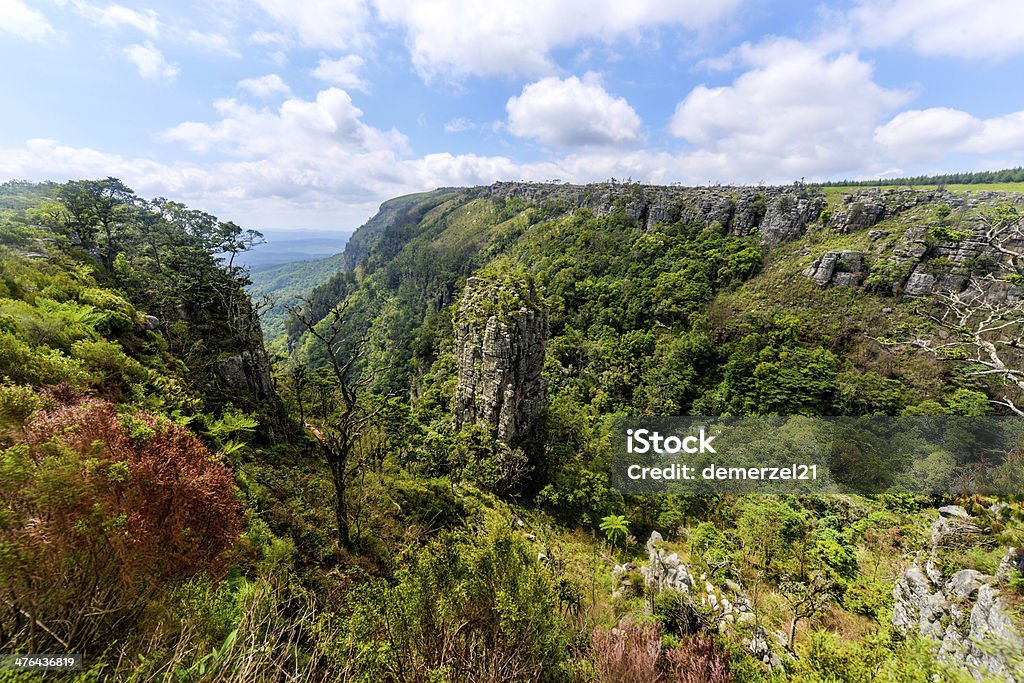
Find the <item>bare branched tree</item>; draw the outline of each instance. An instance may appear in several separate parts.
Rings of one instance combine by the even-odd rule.
[[[972,377],[997,377],[1014,393],[1024,394],[1024,301],[1017,295],[993,296],[993,288],[1006,287],[1006,283],[1018,286],[1024,285],[1024,219],[1013,209],[1004,207],[982,217],[980,230],[976,233],[987,249],[999,255],[999,265],[995,272],[971,275],[962,290],[942,292],[918,306],[918,310],[931,324],[931,329],[908,341],[876,340],[888,345],[903,345],[923,349],[939,359],[963,362],[967,365],[966,375]],[[1024,406],[1017,405],[1011,396],[1005,394],[991,402],[1008,409],[1017,415],[1024,416]]]
[[[926,314],[930,320],[949,333],[946,339],[940,340],[924,337],[913,339],[909,343],[925,350],[939,358],[964,361],[970,366],[965,375],[973,377],[995,376],[1024,393],[1024,370],[1021,365],[1021,352],[1024,348],[1024,311],[1019,306],[993,303],[987,298],[982,279],[972,278],[964,291],[946,293],[938,296],[939,312]],[[1010,409],[1015,414],[1024,416],[1024,409],[1016,405],[1011,398],[1004,396],[992,402]]]
[[[288,310],[324,348],[327,355],[328,365],[325,372],[320,375],[320,390],[314,397],[315,405],[306,415],[304,426],[315,438],[321,453],[329,467],[336,495],[335,509],[340,544],[345,548],[352,548],[347,501],[347,486],[354,469],[352,459],[366,430],[386,407],[386,400],[371,405],[366,390],[373,379],[372,375],[359,376],[357,370],[358,362],[364,357],[368,347],[368,337],[363,335],[351,340],[346,338],[346,303],[335,307],[323,321],[317,321],[310,314],[310,305],[302,307],[294,306]]]

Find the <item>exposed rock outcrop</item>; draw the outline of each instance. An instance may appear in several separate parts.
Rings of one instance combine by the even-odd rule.
[[[497,439],[513,447],[532,433],[545,406],[546,394],[542,372],[548,335],[548,314],[533,286],[523,282],[500,283],[469,277],[456,317],[456,333],[458,376],[454,422],[456,429],[468,424],[481,423],[488,425]]]
[[[717,585],[705,573],[695,577],[690,566],[682,562],[678,553],[667,551],[663,546],[663,537],[654,530],[646,544],[648,564],[640,569],[647,591],[655,595],[666,590],[676,591],[697,611],[706,616],[709,626],[721,632],[733,632],[739,634],[745,646],[755,658],[770,668],[780,667],[787,642],[785,635],[779,632],[769,632],[758,623],[751,602],[737,582],[726,580]],[[616,567],[620,594],[626,594],[631,567]]]
[[[247,397],[264,398],[274,394],[274,388],[270,373],[270,363],[265,353],[247,351],[220,359],[213,363],[213,372],[226,387],[231,392],[243,395]]]
[[[830,251],[817,258],[808,268],[803,271],[803,275],[811,279],[820,286],[836,285],[841,286],[859,286],[863,281],[866,275],[864,264],[864,253],[857,251],[848,250],[840,252]]]
[[[826,205],[823,194],[818,190],[798,185],[786,187],[695,187],[642,185],[637,183],[606,183],[587,185],[498,182],[486,189],[486,194],[503,198],[518,197],[535,203],[554,202],[566,209],[585,208],[599,215],[607,215],[620,206],[627,217],[642,224],[649,230],[658,224],[679,222],[708,226],[717,224],[733,235],[743,236],[759,231],[762,243],[772,246],[802,234],[808,224],[818,219]]]
[[[1012,654],[1024,652],[1024,641],[1010,619],[1005,602],[1001,599],[997,585],[1004,571],[1013,572],[1019,557],[1014,547],[1009,550],[996,576],[987,575],[972,569],[961,569],[946,577],[938,562],[953,549],[971,547],[980,537],[980,529],[961,506],[948,506],[940,509],[940,518],[932,525],[928,559],[922,568],[919,557],[904,573],[894,587],[893,627],[904,633],[916,633],[935,640],[939,653],[958,665],[970,670],[979,680],[985,674],[1013,682],[1020,673]]]
[[[942,199],[958,204],[962,201],[945,192],[939,191],[923,191],[904,188],[889,188],[883,189],[869,188],[844,196],[828,222],[828,227],[839,232],[846,233],[871,227],[882,221],[893,217],[920,205]]]
[[[869,228],[897,216],[903,216],[891,230],[870,230],[871,249],[862,253],[858,263],[840,266],[850,252],[829,251],[819,256],[802,273],[821,286],[858,286],[907,299],[912,299],[962,291],[973,275],[983,274],[1006,264],[1007,256],[986,241],[984,217],[978,214],[992,208],[997,201],[1005,203],[1007,196],[988,193],[975,193],[968,197],[939,190],[884,189],[865,189],[846,196],[827,220],[827,227],[837,232],[846,233]],[[989,278],[984,283],[985,298],[991,303],[1019,303],[1022,299],[1022,288],[998,278]],[[956,218],[945,221],[932,212],[934,206],[944,207],[946,217],[955,212]]]
[[[824,198],[818,195],[792,194],[781,194],[770,201],[763,221],[759,227],[762,242],[767,245],[774,246],[802,234],[807,224],[817,219],[826,205]]]

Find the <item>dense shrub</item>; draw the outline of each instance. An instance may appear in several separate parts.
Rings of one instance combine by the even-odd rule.
[[[612,629],[597,628],[591,635],[590,659],[600,683],[729,683],[733,681],[728,655],[710,636],[698,635],[684,637],[677,646],[663,652],[661,629],[657,623],[640,624],[625,622]]]
[[[92,398],[57,404],[38,412],[25,426],[24,439],[0,453],[0,591],[7,597],[0,611],[0,640],[36,647],[64,645],[88,652],[129,627],[149,597],[167,582],[201,572],[219,573],[225,566],[226,552],[240,531],[240,507],[234,496],[230,471],[215,460],[202,442],[179,425],[143,414],[119,415],[112,404]]]
[[[599,679],[602,683],[650,683],[661,680],[659,661],[661,657],[661,629],[657,623],[638,624],[626,622],[612,629],[595,629],[591,636],[591,646],[590,657]]]
[[[673,683],[731,683],[733,676],[730,671],[728,655],[709,636],[695,635],[683,640],[678,647],[669,650],[664,654],[667,661],[667,680]]]
[[[352,681],[481,681],[558,680],[567,656],[566,643],[561,631],[556,599],[547,571],[536,561],[527,545],[504,529],[483,535],[445,534],[425,546],[396,576],[393,584],[378,579],[355,591],[351,597],[351,613],[341,637],[330,653],[348,672]]]

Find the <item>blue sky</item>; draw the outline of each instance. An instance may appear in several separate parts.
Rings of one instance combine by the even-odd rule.
[[[488,0],[123,0],[0,0],[0,178],[53,179],[118,176],[145,197],[168,196],[252,228],[355,228],[388,197],[442,186],[487,184],[500,179],[599,181],[614,177],[661,183],[770,183],[1002,168],[1024,164],[1024,4],[1019,0],[846,0],[780,3],[767,0]]]

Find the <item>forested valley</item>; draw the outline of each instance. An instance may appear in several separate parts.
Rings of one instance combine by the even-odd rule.
[[[0,192],[0,654],[81,653],[83,670],[62,676],[84,681],[344,681],[829,682],[1024,681],[1024,497],[980,492],[769,495],[622,495],[611,485],[612,422],[621,416],[1023,416],[1024,403],[1024,195],[1008,192],[868,187],[667,187],[615,181],[592,185],[517,183],[440,190],[392,199],[349,240],[338,270],[286,306],[255,292],[236,255],[261,242],[260,233],[166,198],[146,200],[115,178],[39,184],[8,181]],[[1004,484],[1024,486],[1024,447],[1005,455]],[[935,451],[918,479],[952,468],[955,454]]]

